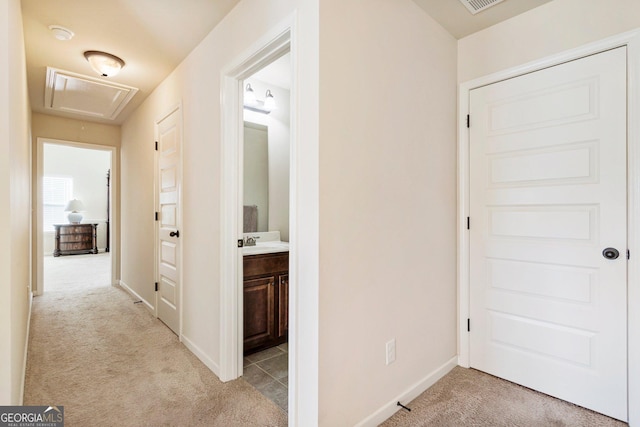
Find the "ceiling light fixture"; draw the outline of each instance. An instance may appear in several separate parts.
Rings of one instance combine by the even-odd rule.
[[[114,76],[125,66],[125,62],[118,57],[111,54],[99,51],[87,51],[83,54],[95,72],[104,77],[109,77]]]
[[[265,100],[263,101],[257,99],[255,94],[250,84],[247,84],[245,89],[243,103],[244,108],[248,110],[257,112],[265,114],[269,114],[273,110],[277,108],[274,97],[271,91],[267,90],[265,94]]]
[[[50,29],[56,39],[63,41],[67,41],[74,37],[74,33],[70,30],[61,26],[55,25],[50,25],[48,28]]]

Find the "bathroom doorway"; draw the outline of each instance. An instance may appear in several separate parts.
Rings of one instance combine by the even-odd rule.
[[[291,137],[290,115],[291,66],[290,53],[287,52],[243,80],[243,115],[242,174],[243,178],[242,193],[243,260],[242,264],[243,360],[243,378],[286,412],[288,408],[288,364],[289,254],[290,145]]]

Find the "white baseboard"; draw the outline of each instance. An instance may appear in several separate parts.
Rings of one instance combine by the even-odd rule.
[[[155,311],[154,307],[143,298],[131,288],[123,281],[119,280],[117,284],[117,285],[121,287],[135,299],[141,301],[142,301],[143,305],[155,316]]]
[[[457,364],[457,355],[444,364],[430,373],[425,377],[413,385],[408,389],[396,397],[369,416],[357,424],[356,427],[374,427],[379,425],[385,421],[401,408],[397,406],[397,402],[408,403],[417,397],[453,369]]]
[[[31,291],[28,294],[28,309],[27,326],[25,343],[24,350],[24,356],[22,369],[21,384],[20,395],[19,399],[18,406],[22,406],[24,402],[24,395],[26,376],[27,359],[28,353],[28,348],[30,333],[30,327],[32,308],[33,295]]]
[[[219,378],[220,376],[219,366],[210,358],[196,345],[189,339],[185,336],[181,335],[180,339],[183,344],[195,355]]]

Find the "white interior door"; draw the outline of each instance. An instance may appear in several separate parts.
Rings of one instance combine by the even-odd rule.
[[[157,310],[158,318],[164,322],[171,330],[180,336],[180,233],[179,229],[180,221],[180,208],[181,170],[180,172],[182,136],[180,108],[176,110],[155,124],[158,145],[157,168],[157,205],[158,218],[156,222],[157,230]]]
[[[626,92],[626,51],[623,47],[473,90],[470,95],[470,360],[472,367],[622,420],[627,420],[627,307]],[[604,258],[603,249],[613,247],[621,254],[617,259]]]

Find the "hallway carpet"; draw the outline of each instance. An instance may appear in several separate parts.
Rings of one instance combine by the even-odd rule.
[[[30,331],[24,405],[64,405],[65,426],[286,426],[287,418],[284,412],[243,380],[223,383],[189,351],[183,346],[169,329],[151,315],[142,304],[136,304],[122,289],[108,285],[108,275],[100,282],[98,269],[85,279],[86,287],[81,286],[78,280],[63,280],[69,284],[53,283],[45,274],[45,294],[34,298]],[[79,256],[45,260],[45,267],[63,269],[62,264],[81,260]],[[85,255],[93,262],[103,255]]]

